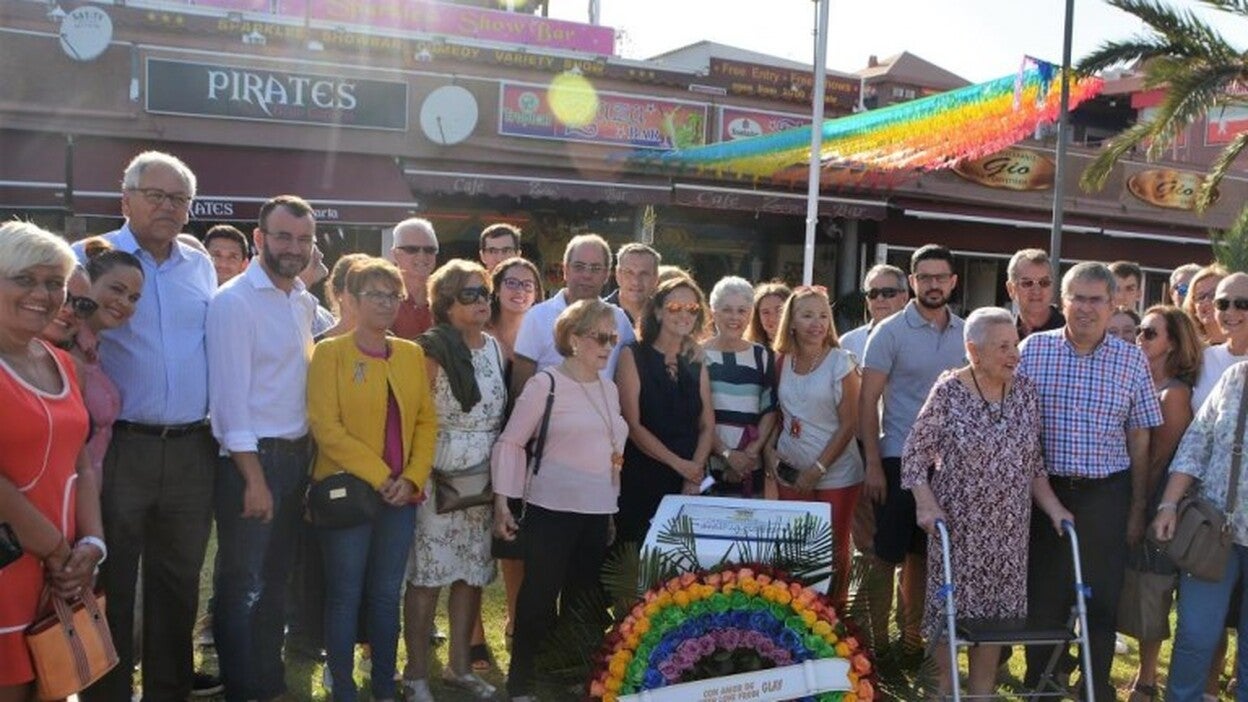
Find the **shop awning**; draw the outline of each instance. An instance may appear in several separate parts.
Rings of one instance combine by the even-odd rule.
[[[180,157],[195,173],[199,182],[191,218],[210,222],[227,221],[255,222],[261,204],[274,195],[293,194],[307,199],[314,207],[319,223],[392,225],[408,216],[417,206],[394,158],[381,155],[237,147],[206,144],[148,144],[123,140],[84,138],[75,143],[74,172],[74,214],[90,216],[119,216],[120,181],[123,168],[133,156],[148,148],[158,148]]]
[[[630,205],[665,204],[670,202],[671,186],[666,184],[618,182],[600,180],[476,172],[439,171],[406,166],[403,172],[414,193],[460,195],[479,197],[505,197],[597,202]]]
[[[9,130],[0,130],[0,190],[0,208],[28,210],[49,209],[63,209],[66,186],[66,138],[64,134]]]
[[[807,211],[807,198],[805,194],[766,190],[755,190],[698,184],[676,183],[673,189],[672,204],[717,209],[727,209],[801,216],[805,216]],[[887,215],[887,203],[879,200],[824,196],[819,198],[818,212],[822,215],[859,219],[884,220]]]

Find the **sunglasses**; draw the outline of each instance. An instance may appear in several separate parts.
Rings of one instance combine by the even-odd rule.
[[[490,293],[489,287],[484,286],[477,286],[473,287],[465,287],[460,289],[456,294],[456,300],[463,305],[470,305],[482,300],[488,300]]]
[[[687,312],[692,315],[696,315],[701,309],[700,303],[694,302],[684,303],[674,302],[667,302],[664,306],[667,312],[674,314],[681,311]]]
[[[1053,282],[1050,278],[1044,278],[1037,280],[1027,279],[1025,278],[1015,281],[1016,286],[1023,289],[1029,289],[1037,285],[1042,289],[1047,289],[1051,287]]]
[[[88,297],[79,297],[67,292],[64,305],[72,309],[73,313],[79,318],[84,320],[92,316],[97,310],[99,306],[98,302]]]
[[[619,334],[615,332],[596,332],[584,334],[583,337],[594,341],[601,346],[608,347],[615,347],[619,342]]]
[[[1177,292],[1180,297],[1186,297],[1189,289],[1189,284],[1185,283],[1181,283],[1173,287],[1176,293]]]
[[[436,255],[439,250],[437,246],[431,245],[427,246],[415,245],[400,245],[393,248],[410,255],[422,254],[429,255]]]
[[[1141,326],[1136,331],[1136,335],[1137,339],[1141,337],[1147,341],[1155,340],[1159,334],[1158,330],[1147,326]]]
[[[902,290],[897,288],[887,287],[883,288],[872,288],[866,291],[865,292],[866,297],[873,301],[881,297],[885,299],[892,299],[899,294],[901,294]]]
[[[1233,305],[1236,310],[1243,311],[1248,311],[1248,298],[1218,298],[1214,300],[1214,307],[1219,311],[1227,311]]]

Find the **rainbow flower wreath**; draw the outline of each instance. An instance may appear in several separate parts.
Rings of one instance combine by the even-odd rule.
[[[782,571],[767,566],[726,564],[715,569],[680,574],[650,589],[623,620],[611,629],[593,663],[590,695],[605,702],[615,702],[620,696],[676,684],[801,663],[808,660],[839,658],[848,660],[851,691],[826,692],[806,699],[852,702],[875,699],[874,670],[870,655],[857,639],[853,624],[839,618],[827,596],[796,582]]]

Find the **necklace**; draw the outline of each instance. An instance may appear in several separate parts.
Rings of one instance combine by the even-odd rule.
[[[620,474],[623,464],[623,456],[617,445],[614,428],[609,416],[609,405],[601,377],[599,377],[597,383],[602,400],[602,408],[595,402],[584,385],[578,381],[575,383],[585,395],[586,399],[602,422],[611,441],[612,449],[611,461],[612,467],[612,484],[618,486]]]
[[[977,392],[980,396],[982,402],[991,422],[998,423],[1004,418],[1004,404],[1006,393],[1006,383],[1003,382],[1002,387],[1001,401],[998,403],[997,412],[993,413],[992,404],[987,399],[982,390],[973,367],[970,367],[970,373]]]
[[[792,354],[792,368],[794,372],[800,375],[804,375],[808,374],[818,367],[829,352],[831,348],[825,347],[814,357],[805,370],[801,370],[798,365],[800,352],[796,352]]]

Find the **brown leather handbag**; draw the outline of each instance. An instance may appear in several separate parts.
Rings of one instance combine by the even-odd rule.
[[[45,592],[43,600],[50,601],[51,611],[32,624],[26,631],[26,641],[31,654],[36,680],[37,693],[40,700],[59,700],[80,692],[100,678],[119,662],[105,615],[105,598],[85,588],[80,596],[70,602]]]

